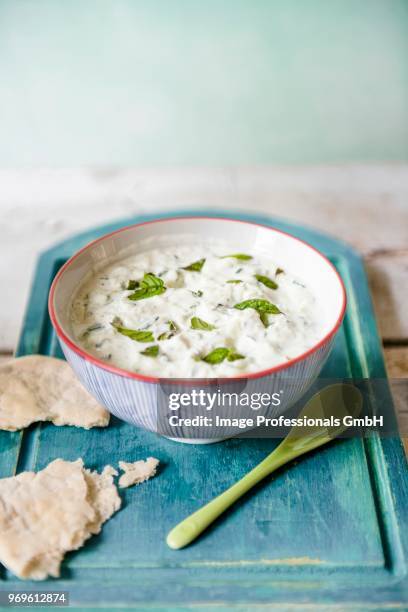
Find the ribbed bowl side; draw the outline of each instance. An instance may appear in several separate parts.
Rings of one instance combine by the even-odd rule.
[[[110,372],[88,361],[69,348],[64,342],[60,340],[65,357],[86,389],[115,416],[127,422],[154,432],[174,438],[194,438],[202,440],[207,435],[202,428],[186,429],[182,427],[171,427],[166,417],[173,413],[168,407],[167,396],[171,393],[184,393],[194,388],[210,392],[220,388],[223,393],[245,393],[249,395],[264,393],[272,394],[279,393],[280,404],[267,406],[254,411],[242,406],[220,406],[216,403],[212,411],[213,416],[217,413],[226,418],[241,418],[251,416],[263,415],[268,418],[274,418],[290,409],[306,392],[316,379],[328,356],[333,342],[332,338],[304,360],[299,361],[288,368],[264,377],[242,380],[224,379],[219,386],[212,384],[194,385],[193,380],[186,383],[175,381],[145,382]],[[230,437],[243,431],[233,427],[207,428],[208,439]]]

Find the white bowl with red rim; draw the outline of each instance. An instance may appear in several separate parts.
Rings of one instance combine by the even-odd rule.
[[[184,442],[203,443],[217,441],[238,433],[228,428],[223,431],[215,429],[206,433],[198,427],[196,431],[183,427],[166,429],[165,398],[171,392],[176,393],[189,392],[192,388],[210,390],[219,389],[228,393],[279,393],[281,400],[279,406],[270,406],[266,412],[268,416],[276,416],[288,410],[313,384],[327,359],[343,319],[346,307],[346,293],[343,281],[334,266],[322,253],[302,240],[272,227],[239,220],[207,217],[176,217],[142,223],[120,229],[95,240],[73,255],[60,269],[51,286],[49,297],[49,314],[66,359],[89,392],[114,415],[130,423]],[[113,364],[99,359],[80,346],[73,336],[70,320],[70,308],[73,296],[83,280],[95,271],[121,257],[122,253],[128,256],[130,247],[137,254],[138,244],[155,242],[164,246],[174,244],[175,236],[189,236],[192,243],[209,238],[239,244],[242,252],[277,253],[276,259],[287,272],[302,280],[314,295],[319,308],[319,340],[305,352],[274,367],[230,378],[201,380],[184,378],[181,371],[180,379],[166,380],[117,367]],[[224,406],[223,416],[237,416],[235,410],[226,411]]]

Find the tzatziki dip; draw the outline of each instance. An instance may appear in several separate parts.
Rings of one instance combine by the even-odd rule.
[[[98,270],[80,286],[72,301],[70,313],[72,332],[76,342],[87,352],[103,361],[131,372],[162,378],[233,377],[264,370],[284,363],[304,353],[320,339],[314,295],[303,282],[286,272],[284,263],[255,252],[238,253],[227,244],[206,242],[186,245],[181,244],[163,248],[153,248],[121,259]]]

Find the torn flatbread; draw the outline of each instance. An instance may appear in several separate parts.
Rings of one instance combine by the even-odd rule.
[[[87,539],[100,531],[103,523],[107,520],[120,508],[121,501],[112,477],[118,473],[108,465],[101,474],[84,469],[82,459],[72,462],[56,459],[40,472],[24,472],[16,476],[0,480],[0,562],[20,578],[39,580],[44,579],[48,576],[58,577],[60,573],[60,565],[66,551],[79,549]]]
[[[157,458],[150,457],[145,460],[141,460],[131,463],[119,461],[119,467],[123,472],[119,479],[118,483],[120,488],[125,488],[135,484],[139,484],[149,479],[155,475],[159,462]]]
[[[27,427],[33,422],[42,421],[51,421],[56,425],[71,425],[88,429],[92,427],[106,427],[109,422],[109,412],[92,397],[81,384],[67,362],[56,358],[39,355],[33,355],[13,359],[0,366],[0,429],[14,431]]]

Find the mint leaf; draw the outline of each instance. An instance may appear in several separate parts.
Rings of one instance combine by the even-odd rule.
[[[134,290],[139,287],[140,284],[139,281],[135,280],[129,280],[126,289],[129,290]]]
[[[140,342],[150,342],[154,341],[153,333],[151,331],[141,330],[136,330],[125,328],[114,321],[110,324],[116,329],[116,331],[125,336],[135,341]]]
[[[277,275],[284,273],[284,270],[283,269],[278,267],[275,272],[275,276],[279,276]]]
[[[242,280],[236,279],[232,279],[227,281],[225,281],[229,284],[239,284],[243,282]]]
[[[278,288],[278,284],[267,276],[256,274],[255,277],[258,281],[267,287],[271,289],[276,289]]]
[[[212,350],[209,354],[202,358],[202,360],[209,364],[214,365],[221,363],[226,359],[230,362],[245,358],[244,356],[236,352],[235,350],[223,347],[219,347]]]
[[[192,295],[195,297],[201,297],[203,296],[203,292],[200,290],[196,290],[198,291],[192,291]]]
[[[281,314],[280,309],[274,304],[264,299],[249,299],[235,305],[234,306],[235,309],[243,310],[249,308],[255,309],[259,312],[264,312],[270,314]]]
[[[197,317],[193,317],[191,320],[191,328],[197,330],[211,331],[217,328],[214,325],[210,324],[203,320]]]
[[[143,351],[141,351],[141,354],[145,356],[152,357],[157,357],[159,352],[159,346],[157,345],[153,345],[149,347],[148,347]]]
[[[206,260],[205,258],[204,258],[194,262],[187,266],[182,268],[183,269],[187,271],[192,271],[199,272],[201,271]]]
[[[139,288],[132,294],[128,296],[129,300],[135,301],[152,297],[163,293],[166,291],[166,287],[164,285],[164,281],[151,273],[145,273],[143,279],[139,283],[140,288]]]
[[[212,350],[209,354],[202,358],[202,361],[206,362],[206,363],[214,365],[223,362],[230,352],[228,348],[219,347]]]
[[[253,257],[249,255],[241,253],[237,253],[235,254],[227,255],[220,258],[234,258],[238,260],[245,261],[253,259]]]
[[[268,328],[268,314],[283,314],[277,306],[267,300],[261,299],[250,299],[234,305],[234,308],[241,310],[251,308],[257,311],[264,326]]]

